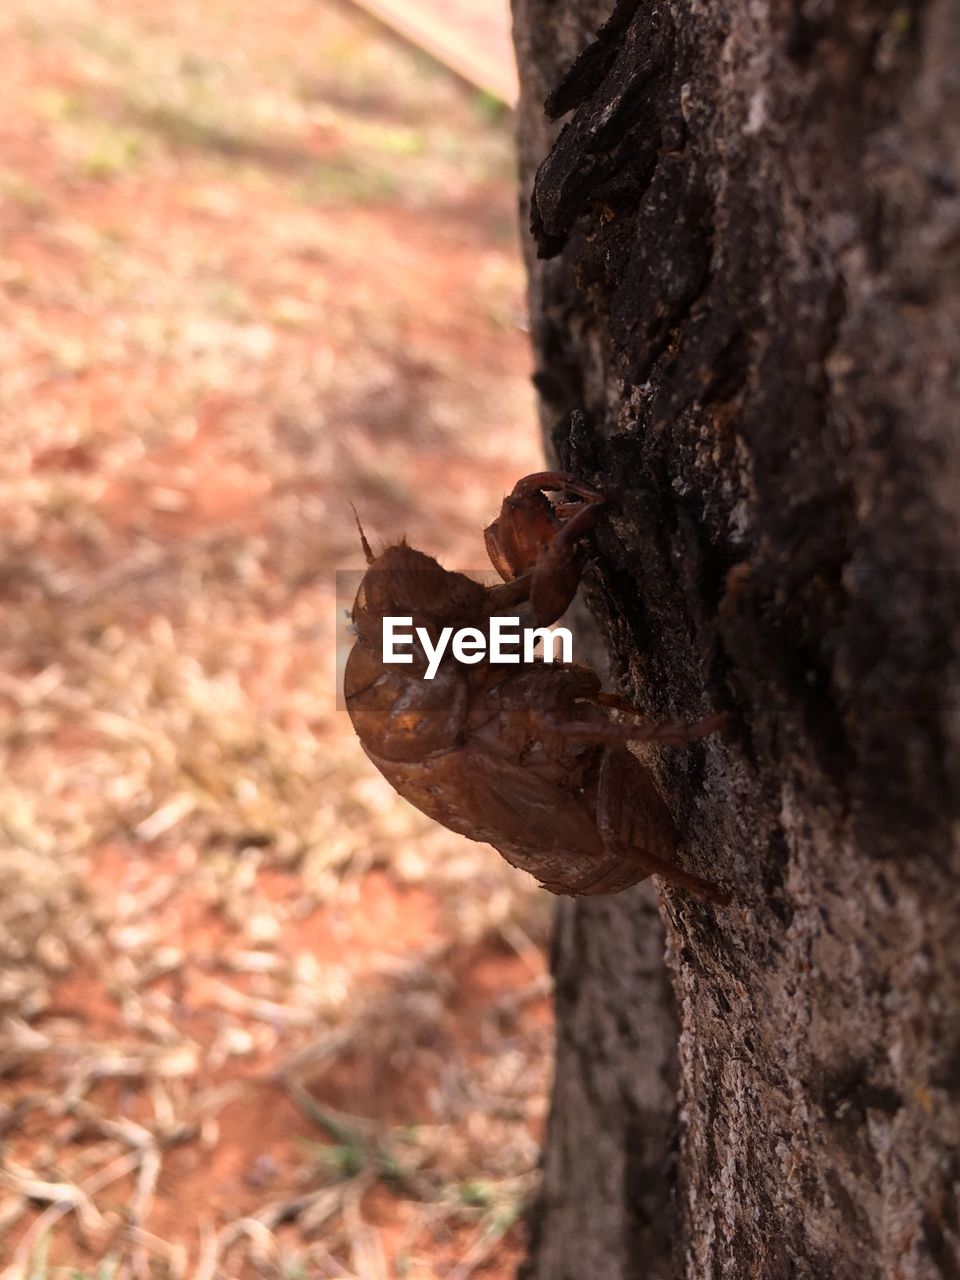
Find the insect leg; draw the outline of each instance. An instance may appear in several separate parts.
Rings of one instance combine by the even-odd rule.
[[[629,859],[639,862],[649,875],[658,875],[669,882],[680,886],[697,896],[723,906],[730,905],[732,895],[714,882],[685,871],[680,867],[647,854],[639,854],[635,849],[612,842],[608,847]]]
[[[512,498],[521,499],[537,491],[557,492],[565,490],[574,493],[591,502],[605,502],[605,496],[597,490],[578,481],[568,473],[546,471],[528,475],[517,482],[510,496]]]
[[[593,696],[592,701],[604,706],[610,707],[628,714],[637,715],[642,715],[643,713],[631,703],[618,695],[601,692]]]
[[[638,866],[647,875],[657,875],[696,894],[722,905],[729,903],[730,894],[714,883],[678,867],[672,860],[679,838],[672,818],[647,769],[624,749],[612,749],[605,754],[601,770],[597,803],[597,823],[605,848],[610,852]]]
[[[520,577],[487,588],[486,603],[486,611],[489,616],[502,613],[506,610],[525,603],[529,600],[532,581],[532,573],[527,573]]]
[[[574,554],[574,544],[592,530],[598,522],[604,500],[600,498],[589,503],[580,505],[574,514],[560,528],[542,556],[540,563],[563,560]]]
[[[576,500],[555,502],[553,509],[555,516],[562,521],[566,521],[578,513],[584,507],[584,501],[578,499]]]
[[[584,569],[584,559],[576,543],[595,527],[602,510],[602,501],[582,504],[574,515],[558,528],[552,539],[540,552],[533,570],[530,596],[533,616],[538,625],[549,625],[561,617],[573,600]]]
[[[600,692],[591,696],[590,700],[601,705],[606,706],[632,716],[643,717],[647,714],[622,696]],[[729,717],[724,711],[695,724],[692,728],[711,725],[718,730],[726,727]],[[705,733],[711,733],[714,729],[706,728]]]
[[[616,744],[631,741],[658,743],[665,745],[679,745],[706,737],[724,726],[727,720],[726,713],[718,713],[701,721],[689,724],[680,721],[651,724],[631,725],[583,720],[564,720],[553,713],[547,712],[540,715],[541,722],[548,731],[584,742]],[[634,709],[634,714],[641,714]]]

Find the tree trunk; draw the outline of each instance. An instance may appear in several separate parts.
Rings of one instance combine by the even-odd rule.
[[[681,863],[734,889],[733,905],[720,909],[661,885],[658,922],[649,885],[613,898],[562,904],[556,941],[558,1064],[545,1156],[545,1186],[533,1223],[529,1280],[744,1277],[960,1278],[960,905],[957,844],[960,747],[960,424],[960,6],[947,0],[900,4],[887,0],[666,0],[658,4],[515,0],[515,31],[521,75],[520,154],[528,205],[532,328],[542,408],[559,462],[610,495],[587,588],[624,689],[655,718],[696,718],[725,707],[732,721],[724,737],[656,754],[653,765],[682,834]]]

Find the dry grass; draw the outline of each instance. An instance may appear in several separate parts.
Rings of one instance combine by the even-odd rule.
[[[0,334],[0,646],[0,1141],[0,1252],[5,1276],[504,1276],[515,1251],[513,1224],[532,1187],[550,1044],[543,957],[549,906],[489,851],[441,831],[399,801],[363,758],[335,701],[336,570],[360,563],[347,497],[381,539],[403,533],[458,568],[479,563],[482,527],[516,473],[536,464],[520,317],[523,279],[512,240],[512,158],[508,126],[473,95],[354,15],[325,1],[157,6],[132,0],[9,0],[0,19],[8,103],[0,128],[3,324]]]

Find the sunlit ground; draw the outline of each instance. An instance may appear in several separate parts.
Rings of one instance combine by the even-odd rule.
[[[334,697],[335,570],[363,564],[348,501],[355,501],[375,544],[403,535],[455,568],[483,566],[482,530],[517,475],[538,466],[516,234],[511,122],[483,99],[352,11],[325,1],[6,0],[0,18],[4,110],[0,115],[0,529],[2,768],[0,772],[0,1259],[4,1277],[509,1276],[519,1254],[519,1216],[533,1189],[551,1047],[543,953],[550,903],[490,850],[450,836],[399,801],[364,758]]]

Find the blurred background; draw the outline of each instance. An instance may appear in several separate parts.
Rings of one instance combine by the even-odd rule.
[[[404,535],[452,568],[483,567],[482,530],[517,477],[540,465],[529,375],[510,110],[512,70],[471,86],[361,10],[329,0],[167,0],[5,0],[0,18],[3,111],[0,115],[0,523],[0,742],[0,1272],[5,1277],[508,1277],[521,1253],[520,1216],[534,1189],[552,1047],[545,957],[551,902],[488,848],[455,838],[400,801],[363,756],[335,696],[336,571],[363,565],[348,500],[355,501],[375,547]],[[506,10],[466,47],[506,40]]]

